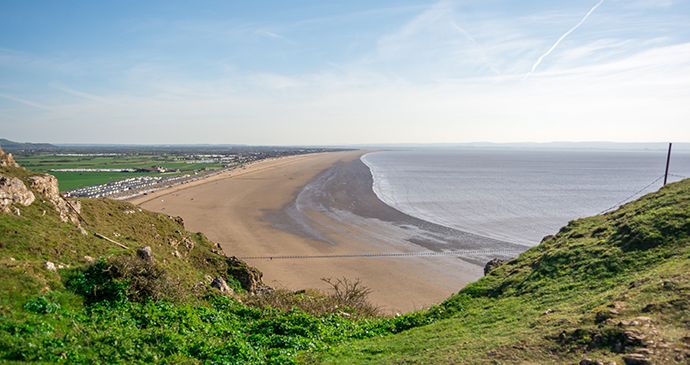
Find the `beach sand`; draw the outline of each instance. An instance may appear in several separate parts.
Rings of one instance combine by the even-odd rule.
[[[401,313],[423,308],[441,302],[470,282],[483,276],[483,263],[492,258],[485,255],[408,257],[278,258],[282,256],[350,255],[424,252],[489,248],[511,249],[517,246],[439,226],[410,217],[380,202],[371,189],[371,174],[359,158],[366,151],[344,151],[339,152],[294,156],[254,163],[249,166],[200,181],[164,190],[128,200],[149,210],[183,217],[187,230],[203,232],[213,241],[221,244],[227,254],[241,258],[264,273],[263,281],[271,287],[295,289],[314,288],[326,290],[331,288],[320,278],[338,278],[359,279],[373,291],[369,299],[387,313]]]

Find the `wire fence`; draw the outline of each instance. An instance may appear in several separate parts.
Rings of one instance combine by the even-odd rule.
[[[636,196],[640,194],[664,178],[664,174],[643,188],[628,197],[616,204],[607,209],[600,212],[599,214],[603,214],[607,212],[611,211],[617,208],[623,204],[629,201]],[[675,174],[668,174],[668,176],[681,178],[686,179],[690,178],[686,176]]]
[[[525,250],[505,249],[497,249],[495,250],[467,250],[455,251],[433,252],[394,253],[368,254],[350,254],[328,255],[300,255],[278,256],[256,256],[240,257],[238,258],[243,260],[254,259],[265,259],[269,260],[278,259],[317,259],[340,258],[371,258],[394,257],[421,257],[444,256],[464,256],[471,255],[494,254],[500,253],[510,256],[516,256]]]

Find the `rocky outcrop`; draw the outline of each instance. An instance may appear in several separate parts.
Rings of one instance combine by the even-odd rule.
[[[35,200],[35,196],[26,186],[22,180],[14,177],[7,177],[1,174],[0,175],[0,211],[7,213],[10,212],[9,207],[15,203],[24,205],[25,206],[29,206]]]
[[[137,251],[137,255],[138,257],[146,262],[151,263],[155,263],[155,259],[153,255],[151,247],[147,246],[145,247],[139,248]]]
[[[19,166],[14,160],[11,154],[9,153],[5,153],[0,147],[0,167],[8,166],[13,167],[19,167]]]
[[[228,271],[235,279],[239,281],[243,289],[251,293],[257,293],[267,286],[262,281],[263,273],[257,269],[249,266],[243,261],[233,256],[233,257],[228,258]]]
[[[80,202],[69,203],[60,195],[58,181],[54,176],[45,174],[32,176],[27,178],[31,183],[30,187],[39,194],[43,196],[53,204],[62,222],[72,221],[73,223],[78,224],[78,213],[81,207]],[[23,181],[15,177],[4,176],[0,174],[0,211],[5,212],[10,212],[10,206],[17,203],[26,206],[32,204],[36,197]],[[0,167],[19,167],[10,154],[3,152],[0,148]]]
[[[509,261],[509,260],[495,258],[490,261],[485,265],[484,270],[484,276],[488,275],[491,271]]]
[[[78,224],[78,218],[76,212],[75,214],[76,209],[73,205],[70,209],[69,203],[60,195],[58,181],[54,176],[46,174],[45,175],[33,176],[28,178],[33,182],[31,187],[46,197],[55,207],[61,221],[64,222],[72,221],[73,223]]]
[[[218,289],[221,293],[234,294],[234,293],[233,289],[229,287],[229,286],[226,282],[222,277],[217,277],[210,283],[211,287]]]

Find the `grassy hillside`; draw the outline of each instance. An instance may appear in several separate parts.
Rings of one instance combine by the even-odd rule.
[[[345,344],[325,355],[305,357],[305,361],[332,364],[459,364],[576,364],[583,360],[607,364],[647,364],[690,363],[690,181],[686,180],[663,188],[608,214],[573,221],[556,235],[492,272],[486,277],[468,286],[433,310],[448,319],[392,336]]]
[[[260,272],[241,261],[225,255],[201,233],[186,232],[181,218],[146,211],[126,202],[100,199],[81,199],[80,229],[74,222],[63,223],[48,196],[32,188],[36,200],[28,206],[16,203],[0,214],[0,362],[9,363],[131,364],[289,364],[299,351],[324,351],[331,346],[345,341],[395,333],[415,325],[426,323],[426,319],[413,314],[395,318],[381,318],[366,298],[368,289],[346,279],[331,279],[332,292],[273,290],[260,283]],[[0,166],[0,182],[16,177],[29,187],[34,174],[10,165]],[[232,289],[223,292],[209,284],[221,277]],[[150,248],[153,260],[139,253],[144,246]]]
[[[681,181],[605,215],[573,221],[554,236],[497,269],[438,306],[394,318],[381,318],[366,300],[367,289],[349,281],[332,279],[332,292],[269,290],[256,280],[260,273],[242,262],[219,253],[219,248],[202,234],[185,231],[182,219],[146,211],[122,201],[81,199],[80,225],[86,234],[73,223],[62,223],[49,198],[34,190],[37,199],[29,206],[14,204],[8,212],[0,212],[0,360],[10,363],[131,364],[283,364],[296,363],[457,364],[575,364],[587,359],[604,363],[690,363],[690,181]],[[33,174],[13,166],[0,166],[0,175],[17,177],[28,185]],[[208,284],[217,277],[223,278],[234,290],[224,293]],[[140,257],[138,250],[149,246],[155,260]]]

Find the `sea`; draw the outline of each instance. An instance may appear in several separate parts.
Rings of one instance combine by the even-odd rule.
[[[571,220],[603,213],[662,187],[668,151],[571,150],[488,149],[480,148],[414,148],[372,152],[361,157],[373,176],[373,190],[377,197],[390,207],[414,217],[443,226],[486,237],[527,246],[535,246],[545,236],[554,234]],[[690,151],[672,152],[670,163],[668,183],[690,177]]]

